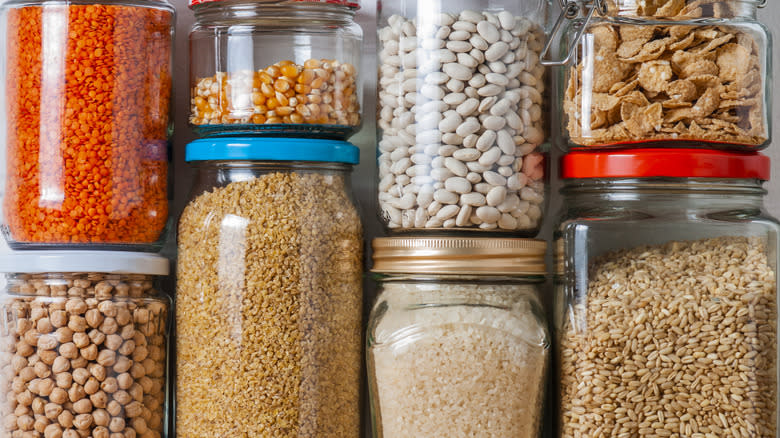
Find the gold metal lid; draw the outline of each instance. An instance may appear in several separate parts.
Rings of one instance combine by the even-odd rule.
[[[373,267],[372,272],[394,274],[451,274],[474,275],[543,275],[547,273],[545,261],[546,242],[542,240],[502,238],[412,237],[396,237],[394,238],[378,238],[373,241]]]

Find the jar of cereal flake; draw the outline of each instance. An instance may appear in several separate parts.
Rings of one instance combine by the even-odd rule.
[[[4,277],[0,306],[3,316],[0,326],[0,364],[4,371],[0,377],[3,395],[0,399],[0,413],[3,419],[0,435],[7,437],[47,437],[78,438],[83,436],[157,438],[166,437],[167,419],[167,350],[170,298],[159,291],[159,283],[169,272],[169,260],[156,255],[128,252],[44,251],[26,251],[0,258],[0,270]]]
[[[540,227],[545,200],[547,121],[547,74],[539,60],[546,38],[550,0],[495,1],[469,0],[461,1],[415,0],[380,2],[378,38],[378,201],[380,218],[389,232],[495,232],[516,237],[535,237]]]
[[[362,87],[360,79],[362,31],[354,19],[360,4],[359,0],[189,0],[196,21],[190,34],[190,62],[191,90],[190,125],[200,136],[238,135],[242,134],[346,139],[360,128],[362,117]]]
[[[756,19],[757,8],[765,6],[766,0],[667,0],[640,2],[633,0],[594,0],[581,7],[573,1],[568,3],[560,19],[572,21],[566,26],[563,56],[565,65],[562,81],[564,137],[560,144],[571,149],[606,148],[671,147],[720,149],[754,151],[767,147],[771,140],[771,35],[768,29]]]
[[[0,131],[6,171],[3,205],[3,232],[13,248],[61,249],[65,246],[110,249],[155,250],[162,246],[168,221],[168,139],[172,124],[170,118],[174,9],[166,0],[89,0],[70,2],[54,0],[10,0],[0,5],[0,27],[4,43],[0,49],[0,94],[5,126]]]
[[[197,170],[190,200],[179,221],[176,308],[176,438],[289,436],[299,437],[360,438],[362,278],[362,229],[359,214],[351,196],[350,171],[358,161],[358,148],[342,141],[265,138],[220,137],[195,141],[187,146],[186,158]]]
[[[525,239],[459,238],[448,237],[433,238],[377,238],[373,243],[374,266],[380,294],[371,312],[367,335],[368,376],[374,436],[378,438],[403,437],[475,437],[504,438],[540,436],[550,339],[539,295],[545,282],[545,241]]]
[[[574,152],[563,158],[562,174],[566,181],[562,191],[564,207],[555,235],[557,253],[555,322],[557,347],[560,438],[607,436],[727,436],[776,437],[778,432],[778,298],[777,278],[780,223],[765,212],[763,201],[766,191],[761,185],[769,179],[770,159],[758,153],[742,154],[696,149],[636,149],[619,152]]]

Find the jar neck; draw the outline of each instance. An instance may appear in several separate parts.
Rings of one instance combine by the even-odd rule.
[[[568,180],[561,191],[566,205],[572,207],[593,207],[627,205],[634,203],[640,203],[648,208],[661,209],[699,208],[704,209],[762,208],[764,196],[768,192],[762,187],[763,181],[751,179],[671,178],[629,178],[625,179],[592,179]]]
[[[427,274],[420,274],[398,273],[394,274],[380,273],[375,273],[375,279],[379,282],[420,283],[469,283],[524,284],[540,284],[545,282],[545,274],[525,275],[515,275],[513,276],[505,275],[477,274],[467,273],[457,275]]]
[[[225,0],[200,4],[193,8],[197,23],[214,25],[251,24],[272,27],[298,26],[302,25],[311,26],[343,25],[348,24],[354,19],[355,10],[347,6],[324,3],[266,3],[255,0]]]
[[[157,276],[145,274],[86,273],[7,273],[6,278],[7,284],[6,289],[10,295],[17,295],[47,297],[92,297],[103,298],[120,297],[131,298],[146,297],[156,295],[155,284],[158,279]]]

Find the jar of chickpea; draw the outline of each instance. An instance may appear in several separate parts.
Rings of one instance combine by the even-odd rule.
[[[353,19],[360,6],[359,0],[190,0],[190,7],[194,10],[196,22],[190,34],[191,108],[189,122],[196,133],[202,136],[234,135],[238,134],[306,136],[325,138],[345,139],[358,130],[362,119],[361,107],[362,91],[359,72],[362,43],[362,30]]]
[[[0,267],[5,283],[0,296],[0,367],[3,371],[0,375],[0,437],[80,438],[88,436],[98,438],[124,437],[159,438],[166,435],[167,343],[170,299],[158,292],[157,282],[169,273],[169,262],[166,258],[146,253],[119,252],[51,251],[25,251],[0,259]]]

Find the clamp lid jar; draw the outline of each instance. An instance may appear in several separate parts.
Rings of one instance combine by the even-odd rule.
[[[771,64],[772,44],[770,31],[756,20],[756,10],[764,3],[754,0],[694,1],[667,1],[647,2],[601,0],[584,4],[582,13],[574,2],[569,3],[570,20],[565,35],[577,35],[564,43],[568,63],[563,71],[562,90],[565,128],[562,144],[570,149],[660,147],[693,147],[742,151],[756,151],[768,146],[771,140]]]
[[[301,136],[345,139],[358,130],[362,121],[362,86],[360,78],[362,39],[362,31],[353,18],[360,4],[352,1],[315,1],[193,0],[189,2],[195,13],[196,22],[190,34],[191,90],[190,124],[198,135],[207,136],[253,134],[276,136]]]

